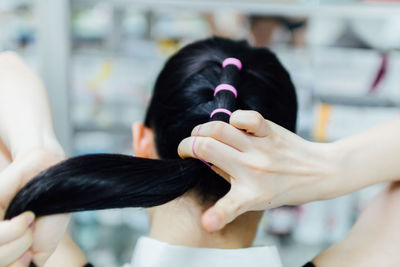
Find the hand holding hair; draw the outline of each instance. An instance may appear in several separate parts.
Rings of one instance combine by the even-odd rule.
[[[182,158],[193,157],[191,146],[194,140],[194,136],[198,131],[198,136],[194,150],[200,158],[215,165],[211,168],[231,183],[231,190],[203,215],[202,222],[205,229],[212,231],[219,230],[238,216],[246,211],[267,209],[285,205],[294,205],[319,200],[329,199],[352,192],[367,186],[378,183],[397,180],[400,176],[400,159],[398,155],[400,150],[400,119],[369,130],[359,135],[347,138],[334,143],[315,143],[304,140],[295,134],[270,121],[266,120],[257,112],[240,110],[233,113],[230,119],[230,125],[218,122],[211,122],[200,125],[193,129],[191,137],[187,138],[180,143],[178,150]]]
[[[57,215],[36,220],[32,228],[21,222],[27,213],[24,213],[9,221],[3,221],[8,206],[15,195],[26,183],[41,171],[49,167],[64,158],[64,152],[57,140],[53,128],[50,107],[45,86],[40,79],[24,62],[15,52],[0,52],[0,138],[4,143],[6,152],[12,154],[9,160],[13,162],[0,172],[0,266],[8,265],[10,260],[24,252],[23,260],[19,260],[11,266],[25,266],[24,262],[32,258],[39,266],[43,265],[55,248],[59,239],[58,235],[62,235],[65,231],[69,219],[69,215]],[[14,233],[12,237],[8,238],[9,242],[4,245],[1,240],[2,234],[1,229],[9,234]]]
[[[39,218],[33,222],[32,212],[28,211],[12,218],[6,218],[6,210],[16,193],[28,183],[36,175],[41,171],[59,162],[61,158],[58,154],[42,149],[33,149],[28,152],[19,155],[7,168],[0,172],[0,266],[4,266],[2,262],[9,260],[12,255],[16,255],[24,251],[23,259],[17,259],[19,266],[28,266],[31,258],[38,266],[43,266],[55,249],[59,241],[65,232],[69,219],[69,215],[65,214]],[[6,252],[2,253],[3,244],[7,244]],[[15,242],[16,246],[12,247],[11,241]],[[7,232],[7,236],[3,235],[2,231]]]

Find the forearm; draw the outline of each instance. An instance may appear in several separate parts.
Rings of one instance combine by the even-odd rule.
[[[67,233],[62,240],[53,254],[46,263],[44,267],[83,267],[87,262],[85,255],[83,253],[70,237]]]
[[[334,150],[337,155],[339,172],[338,173],[346,184],[347,192],[351,192],[367,186],[379,183],[395,181],[400,179],[400,120],[395,120],[390,122],[370,129],[364,132],[339,141],[334,144]]]
[[[2,139],[14,158],[19,154],[34,147],[43,147],[50,148],[54,150],[62,151],[56,139],[53,128],[50,107],[46,90],[43,84],[40,80],[22,61],[17,55],[11,52],[7,52],[0,54],[0,139]]]

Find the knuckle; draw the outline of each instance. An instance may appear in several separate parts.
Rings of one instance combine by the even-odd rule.
[[[211,132],[213,136],[223,136],[225,131],[226,127],[225,123],[220,121],[214,121],[211,126]]]
[[[200,139],[201,141],[197,143],[197,152],[200,156],[204,156],[212,153],[214,146],[213,139],[209,137],[204,137],[206,138]]]

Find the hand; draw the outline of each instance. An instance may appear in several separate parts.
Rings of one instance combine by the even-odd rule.
[[[21,267],[29,266],[32,258],[32,254],[29,250],[32,244],[32,224],[34,220],[34,214],[31,212],[26,212],[8,221],[0,221],[0,266]]]
[[[338,193],[332,190],[333,183],[340,184],[339,179],[333,179],[337,173],[336,165],[339,161],[333,145],[308,142],[291,132],[265,119],[258,113],[254,111],[239,111],[233,113],[230,119],[230,124],[217,121],[206,123],[195,128],[192,132],[192,136],[183,140],[178,147],[178,153],[182,158],[193,157],[192,147],[198,127],[201,127],[194,148],[197,155],[204,160],[213,164],[212,169],[231,183],[231,190],[212,207],[206,211],[202,218],[203,227],[210,231],[215,231],[220,229],[244,212],[252,210],[262,210],[285,205],[293,205],[318,200],[335,197]]]
[[[69,219],[69,215],[62,215],[47,216],[37,219],[32,228],[22,227],[26,231],[20,230],[18,231],[25,233],[24,246],[20,246],[14,250],[12,246],[8,246],[4,249],[13,250],[12,258],[8,253],[5,258],[0,250],[0,267],[3,262],[15,260],[22,253],[26,252],[27,258],[31,254],[32,259],[36,265],[43,266],[47,260],[54,251],[65,232]],[[57,163],[65,157],[50,150],[39,148],[41,149],[31,149],[29,152],[19,155],[5,170],[0,173],[0,219],[4,218],[6,208],[19,190],[32,178],[41,171]],[[7,232],[11,230],[14,224],[21,224],[20,220],[20,216],[28,216],[26,215],[21,215],[9,221],[1,221],[1,225],[5,225]],[[2,236],[0,232],[0,247],[7,241],[2,241]],[[10,237],[9,240],[17,240],[17,237]]]

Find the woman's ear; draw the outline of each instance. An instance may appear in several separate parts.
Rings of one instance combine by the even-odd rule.
[[[132,141],[134,155],[138,157],[149,158],[157,158],[157,155],[155,147],[154,138],[154,134],[153,130],[147,127],[142,123],[136,123],[132,124],[133,143]]]

